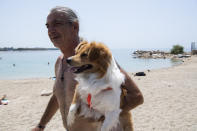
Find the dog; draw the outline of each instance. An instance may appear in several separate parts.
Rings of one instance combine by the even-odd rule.
[[[101,131],[110,131],[117,127],[120,122],[120,120],[124,121],[122,124],[123,127],[126,126],[128,131],[133,131],[132,125],[131,118],[130,120],[131,115],[129,112],[125,113],[120,107],[124,100],[123,98],[125,93],[121,88],[122,83],[124,83],[125,79],[125,75],[121,72],[117,64],[110,51],[104,44],[100,43],[93,42],[89,43],[87,41],[83,41],[76,47],[75,51],[75,55],[67,58],[67,62],[70,66],[70,70],[76,75],[76,79],[78,83],[77,88],[76,86],[75,92],[72,103],[69,110],[67,118],[67,123],[69,127],[74,123],[76,114],[88,118],[92,118],[95,120],[102,120],[101,125],[98,130]]]

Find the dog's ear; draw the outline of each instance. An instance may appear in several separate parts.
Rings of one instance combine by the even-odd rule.
[[[101,49],[96,47],[95,43],[93,46],[92,44],[89,50],[88,54],[90,61],[93,61],[99,58],[101,51]]]
[[[89,58],[91,61],[94,60],[101,58],[107,59],[111,58],[109,54],[110,54],[107,50],[105,46],[101,43],[91,42],[90,44],[89,53],[88,54]]]
[[[75,49],[75,54],[77,54],[84,46],[85,45],[89,43],[87,41],[83,41],[79,43],[79,44]]]

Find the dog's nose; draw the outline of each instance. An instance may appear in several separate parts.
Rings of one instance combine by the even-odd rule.
[[[71,57],[70,57],[66,59],[66,61],[69,65],[71,61]]]

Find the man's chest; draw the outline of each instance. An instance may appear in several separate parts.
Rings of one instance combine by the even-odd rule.
[[[57,98],[60,104],[61,103],[65,103],[67,105],[71,103],[72,102],[73,94],[74,96],[75,87],[77,82],[74,79],[74,75],[72,73],[68,72],[64,72],[60,69],[57,74],[55,83],[54,88],[54,93]]]

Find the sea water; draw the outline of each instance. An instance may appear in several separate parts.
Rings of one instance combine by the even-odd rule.
[[[1,51],[0,54],[0,80],[7,79],[19,79],[38,78],[45,78],[54,77],[54,67],[57,57],[62,53],[58,50],[49,50],[47,51]],[[177,64],[180,64],[180,61],[173,61],[170,59],[143,59],[133,58],[132,55],[133,50],[125,49],[113,49],[112,53],[119,65],[129,72],[135,72],[147,70],[163,68],[170,67]]]

